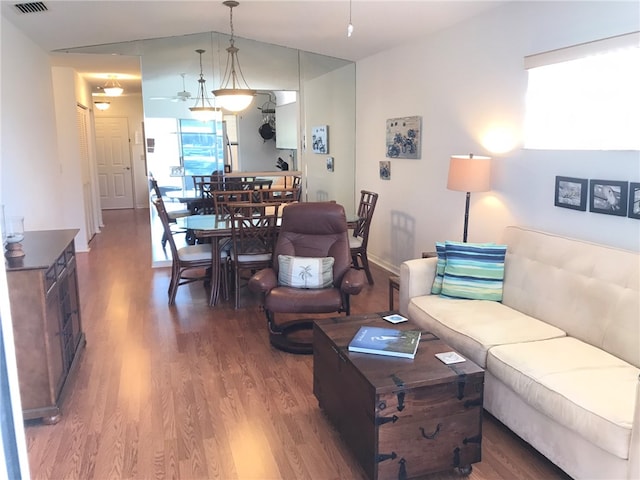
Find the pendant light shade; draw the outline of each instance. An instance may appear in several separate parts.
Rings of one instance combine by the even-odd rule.
[[[200,76],[198,80],[198,93],[195,105],[189,108],[193,117],[203,122],[221,119],[221,113],[219,108],[213,107],[206,96],[205,84],[206,82],[203,75],[202,60],[202,55],[206,51],[198,48],[196,51],[200,57]]]
[[[110,102],[102,101],[97,101],[99,102],[94,102],[95,106],[98,110],[104,111],[110,108]]]
[[[103,88],[103,90],[106,96],[119,96],[123,94],[123,89],[117,80],[116,76],[109,76],[109,80],[108,80]]]
[[[237,54],[239,49],[235,45],[232,12],[234,7],[238,6],[239,2],[232,0],[227,0],[222,3],[230,9],[230,25],[231,29],[230,46],[226,49],[228,53],[226,69],[220,88],[212,91],[216,98],[217,105],[228,111],[234,112],[238,112],[247,108],[251,103],[256,94],[255,90],[250,89],[242,73]]]

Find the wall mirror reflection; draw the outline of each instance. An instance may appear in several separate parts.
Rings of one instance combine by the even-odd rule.
[[[131,55],[140,57],[144,116],[144,152],[147,175],[153,175],[164,192],[193,189],[192,175],[210,174],[215,171],[226,171],[230,175],[259,174],[263,177],[281,177],[284,167],[302,177],[302,201],[337,200],[350,213],[354,211],[355,153],[355,66],[353,62],[251,40],[235,37],[242,75],[256,94],[250,106],[237,114],[224,111],[222,116],[214,121],[201,122],[195,119],[189,107],[196,106],[201,71],[205,82],[205,91],[209,101],[215,102],[211,91],[220,87],[226,66],[229,35],[214,32],[72,49],[68,52],[78,53]],[[335,158],[334,172],[326,170],[326,155],[315,154],[310,147],[306,149],[306,140],[315,124],[329,125],[332,133],[331,156]],[[155,211],[150,208],[154,246],[160,245],[161,229],[154,226]],[[166,254],[161,251],[154,254],[154,264],[166,264]],[[149,185],[133,185],[134,189],[149,189]]]

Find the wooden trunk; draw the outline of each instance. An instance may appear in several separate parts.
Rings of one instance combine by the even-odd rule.
[[[435,357],[435,353],[451,351],[450,347],[429,332],[424,331],[414,360],[380,355],[348,352],[348,344],[361,325],[406,329],[420,329],[409,322],[392,326],[377,314],[368,315],[316,321],[314,328],[314,392],[321,406],[370,479],[391,479],[412,478],[456,468],[468,474],[472,464],[481,461],[481,430],[484,371],[470,360],[456,364],[446,365]]]

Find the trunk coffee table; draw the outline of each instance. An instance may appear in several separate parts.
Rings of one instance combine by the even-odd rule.
[[[453,350],[433,334],[423,330],[415,360],[374,354],[348,352],[348,345],[360,327],[365,325],[408,330],[420,328],[410,321],[394,325],[382,319],[382,314],[373,314],[317,320],[314,325],[313,338],[314,366],[314,393],[325,413],[368,476],[372,480],[413,478],[454,468],[465,475],[470,473],[472,464],[481,461],[482,414],[484,370],[469,360],[447,365],[433,355]]]

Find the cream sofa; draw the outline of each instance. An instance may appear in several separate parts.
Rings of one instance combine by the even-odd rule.
[[[485,368],[484,408],[574,478],[640,479],[640,390],[638,383],[640,368],[640,254],[519,227],[506,227],[501,243],[507,245],[502,302],[449,299],[430,293],[436,270],[436,257],[405,261],[400,268],[400,312],[441,338],[460,353]]]

